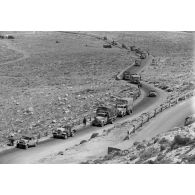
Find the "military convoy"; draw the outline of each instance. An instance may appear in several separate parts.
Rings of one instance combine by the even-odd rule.
[[[121,97],[116,98],[116,100],[115,105],[111,105],[99,106],[96,111],[96,114],[92,123],[93,126],[99,126],[103,127],[104,125],[111,124],[115,121],[117,117],[123,117],[126,115],[130,115],[133,111],[133,104],[135,100],[139,97],[141,93],[140,89],[138,89],[138,91],[130,93],[130,97],[120,98]],[[76,131],[71,125],[64,125],[66,126],[59,127],[52,131],[53,138],[60,138],[67,139],[68,137],[72,137],[75,135]],[[19,148],[23,147],[21,148],[27,149],[28,147],[35,146],[38,144],[38,139],[32,136],[22,136],[17,142],[16,147]],[[126,80],[130,81],[131,83],[138,84],[138,86],[141,86],[141,76],[137,74],[133,74],[128,71],[125,71],[123,75],[123,79]],[[136,46],[131,46],[129,50],[134,51],[138,54],[140,54],[140,58],[135,60],[135,66],[141,66],[141,61],[140,59],[145,59],[147,54],[142,52],[140,49],[135,47]],[[104,44],[103,47],[106,48],[112,48],[112,45],[116,45],[118,44],[114,41],[113,40],[111,44]],[[14,143],[13,139],[10,139],[12,143]],[[107,40],[105,36],[103,40]],[[185,124],[186,124],[188,119],[186,119]],[[8,37],[11,38],[13,37]]]

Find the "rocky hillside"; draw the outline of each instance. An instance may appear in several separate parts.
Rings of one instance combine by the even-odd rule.
[[[170,130],[164,133],[158,135],[152,138],[151,140],[147,141],[138,142],[134,142],[133,146],[126,150],[117,151],[113,151],[113,152],[103,157],[93,161],[89,161],[86,163],[108,163],[141,164],[176,164],[174,163],[181,164],[183,163],[188,164],[195,164],[195,123],[185,127],[178,127]]]

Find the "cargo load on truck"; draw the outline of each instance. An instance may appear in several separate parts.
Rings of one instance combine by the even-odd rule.
[[[130,98],[117,98],[116,100],[117,116],[118,116],[122,117],[126,115],[130,115],[132,113],[133,105],[133,97],[128,97]]]
[[[93,122],[92,120],[92,125],[97,126],[103,126],[107,124],[111,124],[116,120],[117,116],[117,110],[115,106],[101,106],[97,108],[96,113],[96,117],[95,115]]]

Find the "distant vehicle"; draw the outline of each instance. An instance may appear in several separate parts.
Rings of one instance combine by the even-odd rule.
[[[140,56],[140,59],[146,59],[147,55],[145,52],[142,52]]]
[[[115,46],[117,45],[117,42],[113,40],[111,43],[114,47]]]
[[[4,38],[9,39],[14,39],[14,36],[12,35],[5,35]]]
[[[140,89],[136,91],[130,93],[130,96],[134,99],[132,100],[136,100],[141,94],[141,90]]]
[[[124,117],[126,115],[128,115],[132,113],[133,105],[133,97],[129,97],[131,98],[117,98],[116,100],[117,116]]]
[[[110,44],[105,44],[104,43],[103,48],[112,48],[112,45]]]
[[[149,92],[148,97],[156,97],[157,96],[157,92],[152,90],[150,91]]]
[[[195,114],[188,116],[185,118],[184,126],[186,126],[191,124],[195,122]]]
[[[75,135],[76,131],[76,130],[71,128],[73,127],[69,125],[65,125],[67,126],[60,127],[55,130],[52,132],[53,136],[53,138],[60,138],[67,139],[69,137],[73,137]]]
[[[141,60],[140,59],[136,59],[135,62],[134,66],[141,66]]]
[[[22,136],[17,142],[16,147],[18,148],[22,148],[26,149],[30,147],[37,146],[38,142],[38,139],[33,136]]]
[[[142,86],[141,81],[141,75],[136,74],[132,74],[128,71],[125,71],[123,77],[124,80],[128,80],[132,83],[135,84],[137,84],[141,87]]]
[[[136,48],[135,51],[136,53],[141,55],[142,51],[140,48]]]
[[[130,46],[130,50],[133,51],[135,51],[136,47],[134,46]]]
[[[98,107],[96,111],[96,115],[93,121],[92,120],[92,125],[95,126],[101,126],[101,127],[107,124],[111,124],[116,120],[117,116],[117,110],[115,106],[102,106]]]

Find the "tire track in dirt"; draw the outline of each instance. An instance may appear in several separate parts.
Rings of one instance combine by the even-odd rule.
[[[17,58],[19,59],[10,60],[6,62],[0,63],[0,66],[6,65],[11,63],[15,63],[23,60],[29,58],[30,55],[26,52],[17,48],[7,41],[2,41],[1,39],[0,43],[1,42],[7,46],[7,49],[13,50],[20,54],[22,54],[22,57]]]

